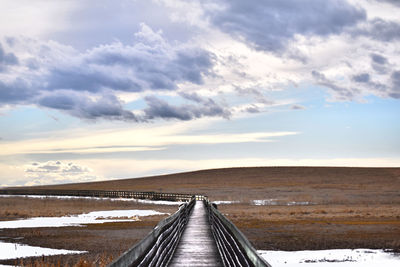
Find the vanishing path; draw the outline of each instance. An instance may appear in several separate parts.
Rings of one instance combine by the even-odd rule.
[[[196,201],[189,219],[177,248],[169,265],[170,266],[224,266],[221,259],[213,236],[211,230],[206,209],[203,201]]]

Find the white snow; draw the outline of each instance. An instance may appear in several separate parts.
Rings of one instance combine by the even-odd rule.
[[[18,197],[35,198],[44,199],[48,198],[63,199],[79,199],[96,200],[100,200],[121,201],[130,201],[138,203],[148,204],[165,205],[179,205],[184,203],[186,202],[176,201],[154,200],[141,199],[127,198],[108,198],[104,197],[76,196],[58,196],[38,195],[0,195],[0,197]]]
[[[298,202],[292,201],[293,202],[289,202],[285,204],[289,206],[296,205],[310,205],[314,203],[303,201]]]
[[[45,256],[65,254],[78,254],[85,253],[88,251],[77,251],[61,249],[55,249],[38,247],[34,246],[24,245],[13,243],[8,243],[0,241],[0,260],[20,258],[25,257],[40,256],[44,255]]]
[[[97,211],[78,215],[57,217],[38,217],[20,220],[8,221],[0,221],[0,228],[25,228],[48,227],[80,226],[84,224],[92,224],[121,221],[135,221],[139,220],[138,216],[145,216],[165,214],[152,210],[111,210],[109,211]]]
[[[126,199],[128,200],[132,200],[138,203],[148,204],[165,205],[179,205],[187,202],[176,201],[172,201],[156,200],[137,199]],[[118,200],[117,198],[116,200]]]
[[[388,267],[396,267],[400,266],[400,255],[386,252],[382,250],[362,249],[337,249],[333,250],[301,251],[276,251],[258,250],[259,254],[274,267],[295,267],[299,266],[304,267],[377,267],[383,266]]]
[[[240,203],[240,201],[228,201],[218,200],[217,201],[213,201],[211,202],[218,205],[225,204],[229,204]]]
[[[315,204],[310,202],[304,201],[293,201],[287,202],[282,200],[274,199],[263,199],[261,200],[252,200],[252,205],[260,206],[260,205],[264,206],[264,205],[268,206],[273,205],[285,205],[289,206],[298,205],[308,205]]]
[[[253,200],[252,203],[254,205],[276,205],[278,204],[277,199],[265,199],[263,200]]]

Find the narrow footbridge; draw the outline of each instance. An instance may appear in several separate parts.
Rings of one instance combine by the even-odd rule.
[[[180,206],[179,210],[174,214],[161,221],[143,240],[127,251],[119,258],[108,266],[111,267],[140,266],[146,267],[149,266],[168,266],[179,267],[188,266],[192,267],[199,266],[209,266],[216,267],[220,266],[239,267],[243,266],[270,267],[272,266],[262,258],[252,246],[245,236],[237,229],[235,225],[219,212],[215,204],[210,203],[206,197],[202,196],[194,196],[191,201]]]
[[[216,267],[220,266],[239,267],[244,266],[253,267],[272,266],[260,256],[247,239],[223,214],[219,212],[216,205],[209,202],[207,196],[198,196],[187,194],[148,192],[118,191],[90,190],[59,190],[37,189],[0,189],[0,195],[36,195],[97,197],[116,198],[129,198],[161,200],[184,201],[177,212],[161,221],[146,237],[126,252],[119,258],[108,266],[113,267],[140,266],[145,267],[174,266],[211,266]]]

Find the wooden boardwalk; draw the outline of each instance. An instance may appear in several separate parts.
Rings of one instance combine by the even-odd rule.
[[[177,248],[169,265],[170,266],[212,266],[214,267],[223,266],[216,244],[211,231],[206,209],[203,201],[196,201],[189,219]]]

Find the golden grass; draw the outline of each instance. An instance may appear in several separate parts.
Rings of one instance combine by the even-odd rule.
[[[124,209],[156,209],[159,211],[167,213],[172,213],[177,210],[177,206],[158,205],[148,204],[143,204],[127,201],[111,201],[110,199],[100,200],[76,199],[66,199],[46,198],[42,199],[23,197],[0,197],[0,220],[5,220],[21,218],[36,217],[55,217],[85,213],[93,211]]]
[[[275,198],[293,200],[303,197],[318,203],[336,204],[345,203],[369,203],[372,197],[376,203],[382,204],[387,203],[400,203],[398,195],[400,188],[400,168],[345,168],[323,167],[261,167],[257,168],[237,168],[206,170],[200,171],[142,178],[117,180],[90,183],[44,186],[38,188],[63,189],[91,189],[114,190],[153,191],[192,193],[208,195],[211,200],[229,200],[233,198],[247,202],[253,199],[264,199]]]
[[[176,192],[208,195],[211,200],[238,200],[243,203],[227,205],[219,205],[219,210],[226,215],[244,233],[257,249],[301,250],[309,249],[354,248],[385,248],[400,249],[400,168],[325,168],[303,167],[273,167],[271,168],[240,168],[209,170],[135,179],[116,180],[92,183],[45,186],[40,188],[63,189],[90,189]],[[45,246],[61,244],[67,240],[75,245],[70,247],[75,249],[90,250],[89,254],[80,258],[59,257],[65,266],[93,266],[100,263],[102,257],[106,262],[107,255],[102,256],[108,245],[113,252],[109,254],[114,258],[143,237],[162,218],[154,217],[138,222],[91,225],[84,229],[79,229],[79,236],[74,236],[72,230],[65,230],[55,233],[48,229],[35,232],[18,231],[15,236],[28,236],[25,240]],[[90,201],[61,203],[54,200],[34,202],[20,200],[4,203],[0,197],[0,217],[7,218],[22,216],[49,216],[48,214],[70,213],[74,214],[92,210],[136,208],[132,203],[99,203]],[[303,206],[250,206],[251,200],[276,199],[283,202],[311,202],[315,205]],[[156,209],[172,213],[177,208],[164,206]],[[52,264],[57,264],[57,260],[47,260]],[[99,236],[104,236],[103,240],[99,240]]]

